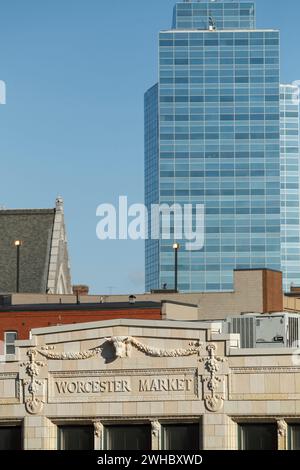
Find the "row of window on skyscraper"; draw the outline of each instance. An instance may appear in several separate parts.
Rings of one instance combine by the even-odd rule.
[[[200,252],[184,252],[185,240],[177,240],[182,247],[179,258],[179,289],[185,291],[206,291],[233,290],[233,269],[269,268],[283,271],[284,289],[289,290],[291,283],[300,284],[299,201],[299,106],[295,101],[295,87],[280,87],[279,30],[255,30],[255,2],[242,3],[225,1],[217,3],[191,1],[175,5],[172,30],[161,32],[159,38],[159,83],[146,93],[145,123],[146,205],[156,203],[203,204],[205,208],[205,246]],[[154,289],[166,284],[172,288],[174,284],[174,262],[172,256],[172,240],[164,240],[162,230],[160,241],[146,241],[146,290]],[[171,231],[175,239],[175,230]]]

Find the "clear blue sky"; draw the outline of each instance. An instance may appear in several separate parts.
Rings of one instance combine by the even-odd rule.
[[[8,208],[28,208],[53,207],[56,196],[60,194],[64,199],[72,271],[74,283],[87,283],[95,293],[143,291],[144,256],[143,242],[123,241],[98,241],[95,234],[97,205],[104,202],[115,202],[119,195],[128,195],[130,203],[143,202],[143,92],[155,82],[157,75],[157,32],[170,27],[175,0],[2,0],[0,6],[0,79],[7,83],[7,106],[0,106],[0,159],[1,165],[0,204]],[[300,65],[299,54],[300,32],[299,25],[300,7],[299,0],[257,0],[258,27],[280,28],[282,36],[282,83],[300,79]]]

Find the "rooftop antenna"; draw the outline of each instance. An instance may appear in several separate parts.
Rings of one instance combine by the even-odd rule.
[[[209,30],[211,31],[215,31],[216,29],[216,23],[213,17],[211,16],[210,15],[208,19],[209,21]]]

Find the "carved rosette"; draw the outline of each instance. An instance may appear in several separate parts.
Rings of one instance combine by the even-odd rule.
[[[220,411],[223,407],[224,402],[225,398],[223,393],[219,391],[220,387],[224,381],[224,377],[217,374],[220,372],[220,367],[222,363],[226,363],[227,359],[219,357],[215,355],[216,349],[216,345],[210,343],[206,348],[208,352],[208,357],[201,358],[200,361],[204,363],[205,370],[210,374],[206,377],[202,378],[205,389],[204,395],[204,399],[205,405],[208,411],[215,412]]]
[[[29,378],[23,380],[25,396],[25,407],[27,412],[31,414],[37,414],[41,412],[45,403],[44,398],[44,380],[40,380],[39,377],[41,368],[45,366],[45,363],[40,361],[36,360],[37,350],[35,349],[30,349],[26,352],[30,360],[20,365],[25,367],[25,373]]]
[[[37,397],[33,396],[30,398],[29,398],[25,401],[25,405],[26,411],[30,414],[38,414],[42,412],[44,404],[44,401]]]

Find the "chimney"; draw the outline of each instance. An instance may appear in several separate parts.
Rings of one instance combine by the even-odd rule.
[[[291,293],[295,293],[300,294],[300,288],[299,286],[291,285],[290,291]]]
[[[89,293],[89,286],[85,285],[74,285],[73,288],[73,294],[77,296],[78,297],[83,296],[87,296]]]
[[[274,271],[269,269],[262,270],[263,290],[263,313],[282,312],[283,310],[283,294],[282,277],[282,273],[278,271]]]

